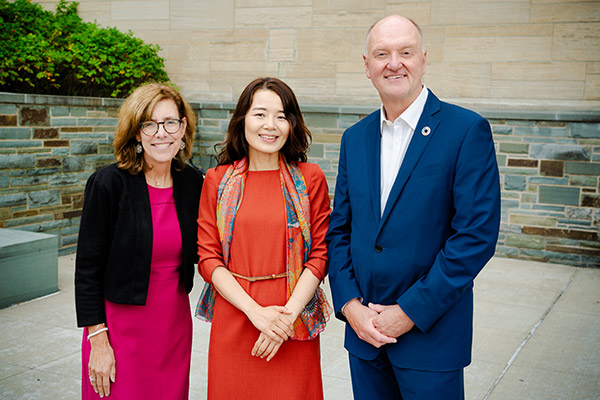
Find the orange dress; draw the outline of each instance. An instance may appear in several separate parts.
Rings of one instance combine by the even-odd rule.
[[[210,337],[208,364],[208,399],[287,399],[323,399],[319,337],[308,341],[286,340],[271,361],[252,356],[251,351],[260,333],[243,313],[217,293]],[[286,238],[285,206],[278,170],[272,171],[248,171],[241,205],[237,212],[231,244],[230,270],[245,276],[260,276],[285,272]],[[311,224],[312,246],[308,261],[305,265],[318,278],[322,280],[326,274],[327,262],[325,237],[328,227],[330,204],[327,185],[324,174],[316,164],[299,163],[308,188],[311,208]],[[209,282],[214,268],[223,265],[220,242],[216,224],[216,211],[218,185],[228,166],[220,166],[207,172],[200,201],[198,238],[200,259],[199,270],[205,281]],[[286,278],[252,282],[236,278],[242,287],[259,305],[286,305]]]

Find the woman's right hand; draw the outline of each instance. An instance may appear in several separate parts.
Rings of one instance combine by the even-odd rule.
[[[109,395],[111,382],[114,383],[116,378],[116,364],[113,350],[109,342],[107,332],[103,332],[90,338],[91,349],[88,367],[88,377],[95,391],[102,398]]]
[[[293,332],[293,321],[291,321],[291,311],[283,306],[271,306],[263,307],[257,304],[247,313],[248,318],[256,328],[274,341],[286,341]]]
[[[281,339],[275,340],[271,339],[261,332],[251,352],[252,356],[254,356],[262,358],[267,357],[266,361],[269,361],[275,356],[283,342]]]
[[[229,271],[223,266],[218,266],[213,271],[211,277],[214,286],[222,297],[243,312],[257,329],[273,340],[281,340],[285,341],[293,332],[293,327],[292,312],[287,308],[283,306],[271,306],[263,307],[256,302],[240,285]]]

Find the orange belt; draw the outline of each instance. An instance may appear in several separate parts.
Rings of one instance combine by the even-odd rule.
[[[275,274],[260,276],[250,277],[246,276],[230,271],[231,275],[238,278],[244,279],[250,282],[269,280],[288,277],[286,272]]]

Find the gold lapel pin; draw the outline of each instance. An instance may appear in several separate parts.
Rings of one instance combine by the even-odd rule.
[[[425,127],[421,130],[421,134],[424,136],[428,136],[431,132],[431,131],[430,127],[427,126]]]

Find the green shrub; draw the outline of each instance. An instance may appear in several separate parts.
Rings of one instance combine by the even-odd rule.
[[[95,23],[85,23],[77,14],[77,2],[70,3],[60,0],[55,14],[28,0],[17,0],[13,2],[0,0],[0,91],[25,93],[111,97],[126,97],[133,89],[148,81],[169,82],[168,76],[164,70],[164,60],[158,56],[159,46],[145,43],[134,36],[130,30],[126,35],[115,28],[101,28]]]

